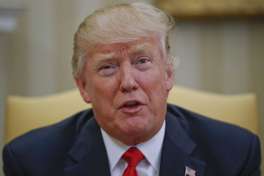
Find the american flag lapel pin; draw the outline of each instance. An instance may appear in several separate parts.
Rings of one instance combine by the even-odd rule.
[[[193,169],[187,166],[185,166],[185,176],[196,176],[196,171]]]

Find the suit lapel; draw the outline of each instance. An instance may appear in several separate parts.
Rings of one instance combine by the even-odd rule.
[[[80,176],[97,175],[110,176],[110,172],[109,167],[108,160],[105,147],[103,141],[100,129],[93,117],[92,118],[90,118],[81,131],[80,134],[77,138],[75,143],[69,153],[69,155],[65,161],[64,176]]]
[[[194,156],[194,152],[196,145],[189,136],[188,131],[188,125],[184,117],[181,117],[180,113],[171,114],[168,110],[166,117],[166,127],[165,136],[163,144],[161,161],[160,168],[160,176],[184,176],[185,174],[186,167],[193,169],[196,173],[195,176],[203,176],[206,164]],[[110,172],[108,160],[106,150],[103,141],[100,129],[95,120],[91,117],[82,129],[76,140],[65,161],[64,176],[82,176],[95,175],[110,176]]]
[[[169,112],[167,112],[166,121],[166,128],[164,141],[162,151],[161,163],[160,168],[160,176],[184,176],[186,171],[187,167],[195,171],[195,176],[204,176],[205,163],[191,155],[195,149],[196,145],[188,135],[188,125],[186,121],[180,115],[176,114],[172,114]]]

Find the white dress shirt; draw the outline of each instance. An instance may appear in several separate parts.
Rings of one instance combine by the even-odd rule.
[[[139,176],[158,176],[159,174],[160,167],[161,153],[163,141],[165,133],[165,120],[161,128],[152,138],[145,142],[137,145],[134,147],[136,147],[144,154],[145,158],[138,164],[136,168],[138,175]],[[112,176],[122,176],[123,173],[127,166],[127,165],[126,161],[121,158],[124,152],[125,152],[132,146],[128,146],[115,139],[108,134],[101,128],[103,139],[106,149],[108,157],[111,175]]]

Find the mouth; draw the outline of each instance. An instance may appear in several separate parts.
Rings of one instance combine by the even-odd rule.
[[[131,101],[127,101],[123,103],[122,104],[119,108],[122,112],[131,114],[139,112],[142,108],[143,104],[144,105],[142,102],[135,100],[129,100]]]

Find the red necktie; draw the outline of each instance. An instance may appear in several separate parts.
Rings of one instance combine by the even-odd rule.
[[[123,174],[123,176],[138,176],[136,169],[137,164],[142,160],[144,159],[144,155],[135,147],[132,147],[130,148],[124,153],[122,157],[127,163],[128,164],[126,169],[125,170]]]

